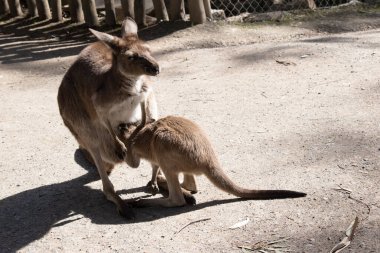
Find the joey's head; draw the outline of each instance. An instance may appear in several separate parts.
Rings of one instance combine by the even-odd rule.
[[[135,22],[132,19],[128,18],[123,21],[121,31],[122,29],[122,38],[114,36],[91,29],[90,30],[97,38],[108,46],[113,52],[116,62],[116,67],[119,72],[120,73],[126,76],[133,76],[137,77],[143,75],[155,76],[159,74],[159,66],[155,59],[151,55],[151,51],[147,44],[139,39],[137,33],[138,28]]]

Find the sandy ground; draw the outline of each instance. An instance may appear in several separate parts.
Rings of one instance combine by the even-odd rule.
[[[327,18],[312,22],[299,22],[283,25],[268,25],[250,26],[218,24],[184,28],[160,37],[146,31],[141,34],[149,41],[162,68],[162,74],[154,80],[161,115],[175,114],[194,120],[208,133],[223,166],[230,177],[242,186],[263,189],[289,189],[307,192],[307,198],[266,201],[242,201],[217,189],[202,176],[198,181],[197,205],[180,208],[156,208],[136,209],[137,219],[129,222],[117,215],[114,205],[105,200],[95,168],[86,163],[78,151],[76,142],[62,123],[56,103],[57,90],[63,75],[78,53],[92,38],[87,34],[77,39],[76,34],[57,38],[51,30],[41,31],[44,24],[25,23],[18,21],[1,23],[0,42],[0,182],[0,252],[243,252],[238,246],[250,246],[261,241],[273,241],[284,238],[278,245],[295,252],[327,252],[344,237],[344,232],[356,215],[360,219],[355,239],[345,252],[380,252],[380,197],[378,185],[380,181],[380,138],[379,131],[380,109],[380,14],[376,13],[353,14],[335,19]],[[111,180],[124,199],[146,195],[144,188],[150,177],[150,168],[146,162],[138,169],[131,169],[124,165],[112,172]],[[248,225],[235,229],[229,229],[233,224],[249,218]],[[33,31],[25,34],[19,30],[24,26]],[[181,230],[187,223],[207,219],[190,225]]]

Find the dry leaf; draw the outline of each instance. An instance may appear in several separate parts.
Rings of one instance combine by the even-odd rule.
[[[349,227],[347,229],[345,233],[346,236],[341,240],[341,242],[334,246],[334,248],[329,252],[332,253],[336,253],[340,252],[345,248],[350,245],[350,244],[353,239],[355,231],[357,227],[359,220],[357,216],[351,223]]]
[[[246,220],[240,221],[237,223],[229,227],[229,229],[236,229],[244,226],[248,224],[250,220],[248,217],[245,219]]]
[[[349,239],[351,241],[353,240],[355,231],[357,227],[359,221],[358,217],[355,217],[354,221],[352,221],[350,225],[346,231],[346,235]]]

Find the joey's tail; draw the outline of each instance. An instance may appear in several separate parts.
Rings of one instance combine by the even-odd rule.
[[[237,185],[229,179],[222,169],[218,168],[214,168],[211,170],[206,170],[205,174],[210,181],[216,186],[222,190],[239,197],[247,199],[259,199],[263,200],[268,199],[275,199],[292,198],[305,197],[306,195],[305,193],[287,190],[251,190],[243,188]]]

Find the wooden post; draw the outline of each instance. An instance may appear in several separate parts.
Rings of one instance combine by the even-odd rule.
[[[308,9],[309,8],[313,10],[315,10],[317,8],[316,4],[314,0],[306,0],[307,2]]]
[[[190,19],[192,23],[197,24],[201,24],[206,22],[206,17],[203,0],[190,0],[188,3],[189,5]]]
[[[134,8],[134,0],[121,0],[122,9],[125,17],[130,17],[134,19],[135,19]]]
[[[38,13],[39,18],[43,20],[50,19],[51,19],[51,14],[49,6],[48,0],[38,0],[36,1]]]
[[[9,5],[7,0],[0,0],[0,14],[9,14],[10,12],[10,10]]]
[[[53,1],[52,2],[52,17],[53,21],[58,22],[62,21],[63,20],[62,13],[62,0],[55,0]]]
[[[11,15],[15,17],[18,16],[22,15],[23,14],[21,9],[20,2],[19,0],[9,0],[8,2]]]
[[[83,13],[81,0],[70,0],[69,4],[70,10],[70,14],[72,22],[76,22],[81,23],[84,21],[84,15]]]
[[[27,0],[28,16],[30,17],[34,17],[38,16],[37,6],[36,4],[36,0]]]
[[[172,0],[170,1],[169,12],[169,18],[171,21],[180,20],[184,20],[185,17],[184,2],[183,0]],[[191,2],[195,0],[193,0],[188,1]]]
[[[95,0],[82,0],[83,4],[83,10],[86,23],[90,26],[99,26],[99,22],[97,14],[96,5]]]
[[[167,11],[164,0],[153,0],[154,9],[157,20],[158,21],[162,20],[165,21],[169,21],[169,19]]]
[[[136,0],[135,3],[135,10],[134,8],[135,15],[135,19],[136,23],[140,26],[145,27],[147,26],[146,21],[146,17],[145,19],[146,14],[145,7],[145,0]]]
[[[105,10],[106,14],[105,19],[106,24],[112,26],[116,25],[116,18],[115,5],[114,0],[104,0],[105,6]]]
[[[210,0],[203,0],[205,12],[207,19],[212,20],[212,16],[211,5]]]

